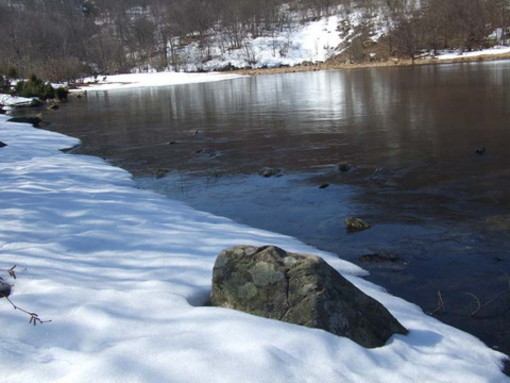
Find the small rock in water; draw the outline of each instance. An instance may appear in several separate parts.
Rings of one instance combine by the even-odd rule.
[[[165,168],[161,168],[156,171],[156,178],[158,179],[162,178],[166,176],[170,170]]]
[[[7,145],[8,144],[4,144],[6,143],[0,141],[0,148],[6,147]]]
[[[372,254],[367,254],[363,255],[358,259],[362,262],[371,263],[394,262],[398,262],[400,260],[397,256],[389,254],[390,255],[386,254],[374,253]]]
[[[260,169],[258,173],[260,176],[268,178],[268,177],[272,177],[274,176],[279,177],[282,175],[283,171],[284,170],[280,168],[276,168],[264,167]]]
[[[350,232],[356,232],[363,231],[368,229],[372,226],[360,218],[350,217],[345,217],[344,221],[347,227],[347,231]]]
[[[481,155],[485,154],[486,150],[486,148],[484,147],[482,147],[476,150],[476,154]]]
[[[321,184],[319,187],[319,189],[323,189],[328,187],[331,185],[327,183],[324,184]]]
[[[203,149],[199,149],[194,152],[197,154],[201,154],[202,157],[206,159],[212,159],[220,156],[221,154],[221,153],[211,148],[207,148]]]
[[[346,163],[343,163],[338,165],[338,170],[341,172],[348,172],[351,168],[351,166],[350,165]]]

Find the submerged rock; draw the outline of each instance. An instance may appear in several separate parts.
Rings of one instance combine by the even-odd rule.
[[[280,177],[283,173],[283,169],[279,168],[264,167],[260,169],[258,173],[260,176],[268,178],[269,177],[274,177],[272,176]]]
[[[163,178],[164,177],[169,173],[170,169],[164,168],[160,168],[156,171],[155,175],[157,179]]]
[[[212,159],[220,156],[221,154],[221,152],[211,148],[207,148],[203,149],[200,149],[195,151],[196,154],[200,154],[203,158],[210,159]]]
[[[360,218],[350,217],[345,217],[344,221],[347,227],[347,231],[350,232],[357,232],[366,230],[370,228],[372,226]]]
[[[393,262],[394,263],[398,262],[402,259],[392,254],[371,253],[373,254],[366,254],[359,257],[360,262],[373,263]]]
[[[476,154],[481,155],[485,154],[486,150],[486,148],[484,147],[482,147],[476,150]]]
[[[370,348],[383,346],[393,334],[406,334],[407,330],[392,316],[384,306],[361,291],[318,256],[291,253],[274,246],[255,247],[249,246],[238,246],[222,251],[216,260],[213,272],[213,281],[211,299],[212,305],[239,310],[252,314],[314,328],[322,329],[337,335],[347,337],[361,345]]]
[[[507,231],[510,232],[510,214],[504,214],[502,215],[496,215],[487,217],[484,221],[484,224],[486,228],[490,231],[503,232]]]

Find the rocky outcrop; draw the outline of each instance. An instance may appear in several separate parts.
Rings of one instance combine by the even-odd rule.
[[[8,118],[8,122],[24,123],[33,124],[31,125],[35,127],[39,127],[39,126],[42,121],[40,117],[34,116],[36,117],[13,117],[9,119]]]
[[[406,334],[407,330],[378,302],[365,294],[337,272],[320,257],[287,252],[280,248],[272,246],[257,247],[247,246],[238,246],[222,251],[215,262],[211,298],[212,305],[240,310],[252,314],[305,326],[322,329],[337,335],[348,337],[362,346],[370,348],[383,346],[393,334]]]

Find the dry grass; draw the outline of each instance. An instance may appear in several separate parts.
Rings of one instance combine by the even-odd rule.
[[[510,53],[505,53],[496,55],[483,55],[472,57],[461,56],[447,60],[431,59],[417,59],[413,62],[409,59],[404,59],[381,61],[369,61],[365,62],[348,64],[344,62],[329,61],[324,63],[313,65],[304,65],[289,67],[285,67],[261,69],[245,69],[232,72],[247,75],[263,75],[312,71],[327,70],[335,70],[340,69],[345,70],[376,67],[395,67],[417,65],[430,65],[439,64],[462,63],[472,62],[493,61],[497,60],[510,59]]]

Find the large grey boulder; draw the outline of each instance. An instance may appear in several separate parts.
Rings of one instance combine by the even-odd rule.
[[[347,337],[361,345],[370,348],[383,346],[393,334],[406,334],[407,330],[378,302],[365,294],[342,276],[318,256],[291,253],[274,246],[255,247],[249,246],[236,246],[222,251],[217,258],[214,266],[211,301],[214,306],[226,307],[269,318],[325,330],[337,335]]]

